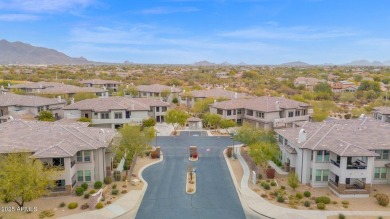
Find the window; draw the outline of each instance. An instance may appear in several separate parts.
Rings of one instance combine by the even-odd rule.
[[[305,110],[304,109],[302,114],[304,115],[307,115],[307,111]]]
[[[326,182],[328,181],[329,171],[330,170],[316,170],[316,181],[319,182]]]
[[[241,114],[241,109],[237,109],[237,114]]]
[[[278,137],[278,140],[281,145],[282,143],[283,145],[283,138],[280,134]]]
[[[227,116],[231,116],[232,114],[232,110],[227,110]]]
[[[222,115],[223,115],[223,111],[221,109],[217,109],[217,114]]]
[[[297,111],[299,110],[295,111],[295,116],[300,116],[301,112],[302,111]]]
[[[38,107],[38,113],[42,111],[44,111],[44,107]]]
[[[233,115],[236,115],[236,110],[233,110]]]
[[[166,112],[167,111],[167,107],[162,107],[162,112]]]
[[[156,112],[160,112],[160,107],[155,107],[156,111]]]
[[[64,158],[53,158],[52,162],[53,160],[53,166],[60,167],[64,167]]]
[[[85,170],[85,180],[86,182],[90,182],[91,180],[91,171],[89,170]]]
[[[84,171],[80,170],[78,171],[77,172],[77,179],[79,182],[83,182],[83,172]]]
[[[120,112],[121,113],[117,112],[115,113],[114,114],[115,119],[122,119],[122,113]]]
[[[85,113],[84,116],[84,118],[89,118],[89,114],[87,113]]]
[[[288,117],[293,117],[294,116],[294,112],[293,111],[289,111],[291,112],[288,112]]]
[[[237,119],[237,124],[241,125],[242,124],[242,120],[241,119]]]
[[[317,162],[329,162],[329,151],[317,151],[316,163]]]
[[[385,167],[375,167],[374,178],[375,179],[386,179],[387,177],[387,168]]]
[[[256,112],[256,117],[260,118],[264,118],[264,113],[262,112]]]
[[[131,116],[131,112],[127,111],[126,112],[126,118],[130,118]]]
[[[91,152],[89,151],[84,151],[84,161],[86,162],[90,162],[91,160]]]
[[[247,110],[246,113],[248,116],[253,116],[253,110]]]
[[[65,180],[56,180],[55,183],[57,187],[64,187],[65,185]]]
[[[77,162],[82,162],[83,161],[82,156],[82,152],[80,151],[78,151],[76,155],[77,157]]]
[[[380,155],[381,156],[375,158],[378,160],[388,160],[389,158],[389,150],[377,150],[374,152]]]
[[[101,119],[109,119],[109,113],[101,113]]]

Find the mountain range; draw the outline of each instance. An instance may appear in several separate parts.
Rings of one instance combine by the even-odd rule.
[[[74,58],[70,57],[63,53],[59,52],[55,50],[46,48],[33,46],[22,42],[10,42],[6,40],[0,40],[0,64],[18,64],[22,65],[27,64],[33,65],[48,64],[60,64],[64,65],[73,64],[94,64],[94,62],[89,61],[82,57],[78,58]]]

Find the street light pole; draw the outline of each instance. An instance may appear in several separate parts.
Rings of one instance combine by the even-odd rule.
[[[232,141],[233,141],[232,150],[232,158],[234,158],[234,137],[231,137]]]
[[[155,132],[156,136],[155,137],[155,142],[156,146],[155,144],[156,148],[158,146],[157,143],[157,134],[160,132],[156,131]]]

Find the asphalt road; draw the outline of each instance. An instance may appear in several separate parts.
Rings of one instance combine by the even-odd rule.
[[[227,145],[232,145],[232,140],[228,137],[179,136],[177,137],[158,137],[158,142],[164,155],[163,161],[148,168],[143,172],[143,177],[148,183],[148,187],[137,214],[136,219],[143,219],[156,218],[179,219],[185,218],[188,219],[237,219],[246,218],[237,194],[227,166],[222,153]],[[186,172],[190,162],[196,168],[197,178],[197,186],[196,193],[192,195],[188,195],[185,190]],[[191,162],[188,159],[188,147],[192,145],[198,146],[199,161]]]

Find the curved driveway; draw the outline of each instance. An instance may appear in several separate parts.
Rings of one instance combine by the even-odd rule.
[[[164,155],[163,161],[146,169],[143,173],[143,177],[148,183],[148,187],[136,217],[138,219],[160,218],[175,219],[190,218],[203,219],[237,219],[246,218],[224,158],[222,152],[227,145],[232,145],[232,140],[228,137],[198,137],[186,136],[170,137],[166,137],[158,137],[158,145],[160,145]],[[189,196],[185,191],[186,172],[190,162],[196,168],[197,176],[197,189],[195,194]],[[198,145],[199,161],[195,162],[188,161],[188,147],[192,145]]]

